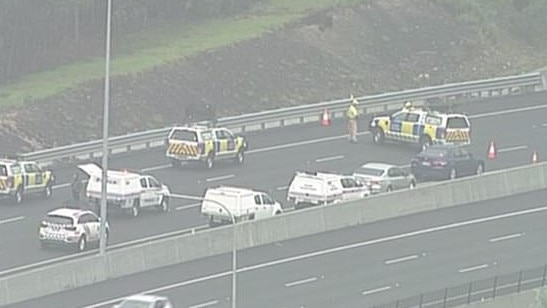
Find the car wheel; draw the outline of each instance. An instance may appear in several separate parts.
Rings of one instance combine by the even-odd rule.
[[[385,135],[382,129],[376,129],[373,134],[372,139],[373,137],[373,143],[380,144],[384,143],[385,139]]]
[[[139,215],[140,209],[139,201],[135,200],[133,206],[131,208],[131,216],[133,217],[137,217]]]
[[[457,173],[455,168],[451,168],[449,172],[449,179],[452,180],[456,179],[457,177]]]
[[[212,153],[208,155],[206,159],[205,164],[206,168],[211,169],[214,167],[214,154]]]
[[[168,197],[162,197],[162,199],[159,207],[162,212],[167,212],[169,209],[168,203],[169,201]]]
[[[53,192],[52,187],[52,186],[53,185],[49,184],[45,187],[44,192],[44,197],[47,199],[51,197]]]
[[[241,150],[236,154],[235,161],[235,163],[238,164],[243,164],[244,162],[244,152],[245,151]]]
[[[484,170],[484,168],[482,164],[479,164],[476,170],[476,175],[480,176],[481,175],[483,174]]]
[[[85,235],[82,235],[79,240],[77,246],[77,250],[81,252],[85,251],[87,248],[87,239]]]
[[[23,200],[23,190],[20,186],[20,188],[18,188],[14,195],[14,202],[17,204],[21,204]]]
[[[420,143],[421,151],[424,151],[432,145],[432,142],[430,137],[428,136],[422,136],[421,140],[420,138]]]

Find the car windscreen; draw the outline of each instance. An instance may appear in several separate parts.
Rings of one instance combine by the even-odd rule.
[[[170,136],[170,139],[178,140],[182,141],[197,142],[197,137],[196,132],[187,130],[183,130],[179,129],[173,131]]]
[[[47,215],[44,219],[44,221],[51,224],[66,225],[72,225],[73,220],[69,217],[57,215]]]
[[[354,172],[357,174],[369,176],[373,176],[378,177],[383,175],[385,171],[383,169],[379,169],[367,167],[362,167],[358,169]]]
[[[469,124],[467,120],[463,117],[449,117],[447,121],[447,129],[464,129],[469,128]]]

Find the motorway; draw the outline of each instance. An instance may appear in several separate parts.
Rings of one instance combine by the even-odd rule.
[[[111,230],[110,245],[118,246],[136,240],[145,239],[184,229],[204,227],[206,222],[199,214],[199,206],[191,197],[200,197],[208,186],[223,184],[251,187],[269,192],[282,203],[286,196],[286,189],[295,170],[320,170],[350,172],[361,164],[370,161],[383,161],[406,166],[416,149],[410,146],[389,144],[384,146],[372,145],[370,134],[364,132],[367,123],[362,120],[361,127],[362,132],[358,144],[349,144],[344,134],[344,120],[333,121],[332,127],[325,128],[317,124],[268,130],[264,132],[247,134],[251,146],[243,166],[235,166],[229,163],[218,164],[213,170],[204,170],[195,166],[187,166],[181,170],[170,169],[164,156],[164,149],[156,149],[113,156],[110,161],[110,167],[139,169],[152,174],[170,186],[172,192],[183,198],[172,200],[170,213],[143,212],[141,217],[134,219],[118,213],[109,215]],[[486,167],[487,171],[530,163],[533,149],[538,151],[540,159],[547,154],[547,144],[544,139],[547,132],[547,92],[517,96],[495,98],[480,102],[475,102],[459,107],[457,111],[463,111],[471,115],[473,148],[477,155],[485,156],[490,141],[495,141],[500,155],[495,161],[488,161]],[[25,269],[27,265],[46,260],[63,258],[74,254],[69,250],[40,250],[37,240],[37,228],[42,217],[48,210],[58,207],[71,198],[67,184],[73,167],[54,168],[59,184],[51,200],[30,199],[18,206],[0,202],[0,232],[4,235],[0,239],[0,275],[5,275],[8,271]]]
[[[244,250],[238,252],[238,307],[307,308],[347,307],[366,308],[427,292],[544,265],[547,248],[544,244],[547,215],[547,191],[542,190],[509,197],[434,211],[300,238]],[[177,308],[230,307],[231,286],[230,255],[226,254],[112,280],[10,306],[11,308],[42,307],[108,307],[126,296],[137,293],[152,293],[168,296]]]

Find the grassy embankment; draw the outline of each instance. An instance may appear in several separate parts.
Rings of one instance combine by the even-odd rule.
[[[266,32],[302,17],[311,11],[323,9],[335,5],[355,3],[359,0],[272,0],[266,5],[254,9],[252,15],[247,18],[233,18],[221,20],[212,20],[196,26],[173,27],[158,29],[152,29],[146,33],[140,33],[127,38],[122,42],[116,42],[120,49],[129,51],[123,54],[114,56],[111,63],[111,76],[127,75],[144,72],[157,66],[164,65],[201,52],[227,45],[240,41],[257,37]],[[56,69],[30,75],[16,83],[0,88],[0,108],[12,105],[21,105],[26,101],[44,99],[74,88],[88,81],[104,78],[104,59],[99,58],[60,67]]]

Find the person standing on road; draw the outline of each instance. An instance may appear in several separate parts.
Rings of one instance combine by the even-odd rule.
[[[358,104],[358,102],[352,95],[350,99],[352,100],[350,105],[346,112],[346,115],[348,122],[347,128],[349,133],[349,140],[352,144],[357,142],[357,120],[359,116],[357,108]]]

